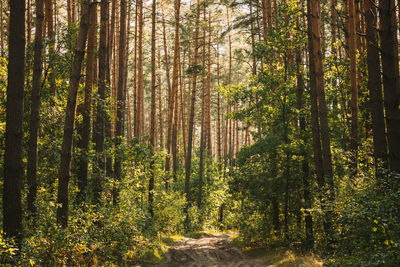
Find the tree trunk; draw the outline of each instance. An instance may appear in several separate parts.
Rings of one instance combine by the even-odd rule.
[[[143,100],[143,95],[144,91],[143,84],[143,48],[142,44],[143,36],[143,0],[138,0],[136,4],[138,12],[138,51],[137,74],[137,103],[136,112],[135,133],[135,137],[140,138],[142,137],[141,128],[142,120],[141,122],[142,117],[143,107],[142,108]]]
[[[116,130],[115,135],[116,139],[115,146],[118,151],[118,147],[122,144],[122,139],[124,138],[125,108],[126,103],[124,86],[125,84],[125,60],[126,52],[125,54],[126,44],[126,29],[127,7],[126,0],[120,0],[120,27],[119,46],[118,71],[119,71],[118,76],[117,112],[116,123]],[[117,152],[115,157],[114,166],[114,172],[116,184],[114,185],[113,196],[113,200],[114,206],[118,201],[119,195],[119,191],[118,184],[122,179],[122,166],[123,156]]]
[[[97,161],[97,168],[94,173],[93,196],[94,205],[100,203],[100,196],[102,189],[104,170],[105,165],[104,158],[104,152],[105,118],[106,116],[105,111],[105,107],[107,84],[107,66],[109,53],[108,52],[108,41],[109,35],[108,31],[109,9],[109,0],[101,0],[100,21],[100,34],[99,53],[98,92],[99,98],[97,102],[95,127],[94,134],[94,138]]]
[[[38,143],[38,133],[40,122],[39,114],[41,101],[40,100],[41,82],[43,58],[43,38],[44,4],[44,0],[36,0],[36,28],[35,33],[34,56],[33,79],[32,83],[31,104],[30,123],[28,151],[27,174],[28,187],[29,189],[27,198],[28,210],[34,218],[36,214],[36,208],[35,204],[37,192],[37,165]]]
[[[221,161],[221,155],[222,157],[221,150],[221,111],[220,94],[218,90],[217,97],[217,161]],[[221,85],[220,84],[220,71],[219,52],[219,48],[217,45],[217,86]]]
[[[350,68],[351,94],[351,127],[350,146],[352,154],[351,157],[352,161],[351,163],[352,175],[357,175],[358,147],[359,140],[358,135],[358,81],[357,77],[356,38],[356,9],[354,0],[348,0],[348,20],[347,24],[349,35],[349,46]]]
[[[400,92],[398,67],[398,63],[395,56],[395,44],[393,36],[396,26],[392,24],[392,12],[395,12],[391,8],[392,0],[388,1],[379,1],[379,9],[380,32],[381,46],[381,54],[383,78],[384,99],[386,115],[387,135],[389,151],[389,166],[390,170],[399,173],[400,171],[400,109],[399,111]]]
[[[307,0],[308,12],[308,23],[309,57],[311,100],[312,104],[311,106],[312,124],[314,151],[314,158],[318,184],[322,191],[327,180],[330,190],[326,193],[325,197],[328,197],[332,202],[334,194],[332,166],[330,147],[329,131],[327,115],[327,108],[325,100],[322,60],[322,55],[320,47],[319,9],[318,0]],[[326,236],[328,239],[328,244],[331,244],[331,217],[328,211],[324,218],[324,225]],[[323,209],[326,210],[326,205],[324,200],[323,203]]]
[[[97,34],[96,30],[97,22],[97,7],[94,3],[90,8],[90,17],[88,35],[88,37],[86,67],[86,74],[84,100],[83,108],[82,112],[83,118],[81,127],[78,128],[78,132],[80,136],[80,141],[78,145],[80,149],[80,158],[78,164],[78,170],[77,174],[78,178],[78,187],[77,202],[80,204],[85,201],[88,181],[88,162],[89,164],[88,155],[90,135],[92,96],[92,90],[95,78],[94,76],[96,59],[95,52],[97,44]]]
[[[178,158],[177,160],[177,138],[178,130],[177,130],[179,123],[178,112],[179,114],[178,107],[178,89],[179,83],[180,49],[180,38],[179,34],[180,12],[180,0],[176,0],[174,6],[175,4],[175,27],[174,50],[173,66],[172,89],[172,96],[170,104],[171,104],[172,110],[170,110],[171,113],[169,118],[172,123],[172,141],[171,139],[173,162],[173,177],[175,183],[177,180]]]
[[[188,213],[191,201],[190,190],[191,163],[192,156],[193,136],[194,125],[195,107],[196,102],[197,80],[197,71],[198,70],[194,69],[192,81],[191,99],[190,110],[189,122],[188,129],[188,141],[187,156],[185,170],[185,189],[186,201],[187,203],[185,208],[186,220],[185,224],[187,229],[189,226],[189,220]],[[195,27],[194,45],[193,66],[197,66],[198,58],[198,48],[199,28],[200,8],[200,4],[199,0],[197,0],[196,22]]]
[[[156,0],[152,0],[152,19],[151,42],[151,116],[150,121],[151,119],[150,126],[150,143],[152,151],[154,151],[156,145],[155,140],[156,113]],[[154,171],[154,159],[151,159],[150,168],[150,173],[151,171],[149,182],[149,198],[148,196],[149,204],[149,212],[152,218],[154,214],[153,209],[153,199],[154,179],[155,175]]]
[[[10,7],[9,46],[8,74],[7,89],[6,118],[5,141],[4,166],[3,208],[3,231],[9,237],[15,237],[18,243],[22,240],[22,218],[21,197],[22,181],[24,173],[22,159],[23,120],[23,105],[25,70],[25,0],[15,0],[9,2]]]
[[[163,124],[162,99],[162,92],[161,87],[162,89],[161,79],[161,75],[158,75],[158,101],[159,119],[159,145],[161,149],[163,146],[163,138],[164,140],[163,133]],[[158,69],[161,70],[161,54],[159,49],[158,54]]]
[[[61,205],[57,209],[57,221],[61,224],[63,228],[66,228],[68,224],[69,184],[70,172],[70,167],[72,152],[72,146],[74,126],[76,110],[77,95],[81,73],[82,64],[85,53],[85,49],[89,24],[89,15],[90,17],[89,7],[91,4],[91,0],[84,0],[81,20],[77,40],[75,46],[75,50],[71,70],[68,96],[65,119],[63,140],[59,173],[58,191],[57,198],[57,203]]]
[[[308,159],[308,154],[305,146],[303,145],[301,148],[301,153],[303,158],[301,164],[302,174],[303,190],[305,221],[305,240],[304,244],[307,249],[312,249],[314,244],[313,225],[312,216],[310,210],[312,207],[312,199],[311,192],[312,176],[310,176],[309,164]],[[300,136],[305,144],[309,143],[308,142],[307,138],[306,125],[306,115],[304,109],[304,84],[301,53],[301,48],[298,48],[296,53],[297,77],[297,105],[299,112],[299,124]],[[298,25],[300,24],[298,20]]]
[[[207,80],[207,84],[206,105],[206,131],[207,137],[206,135],[207,147],[207,155],[212,155],[212,143],[211,122],[211,63],[212,65],[211,58],[211,46],[212,38],[211,17],[211,12],[209,9],[208,24],[208,49]]]
[[[53,13],[53,0],[45,0],[45,4],[46,16],[45,15],[47,30],[47,36],[50,42],[49,45],[49,54],[48,71],[47,69],[48,74],[48,78],[50,89],[50,94],[54,97],[56,93],[56,85],[54,69],[52,57],[53,58],[55,54],[55,33],[54,28]]]
[[[198,192],[197,205],[199,209],[201,208],[203,192],[203,184],[204,162],[204,152],[206,144],[206,117],[206,78],[205,73],[203,70],[202,79],[202,95],[201,100],[202,98],[201,107],[201,119],[200,148],[199,163]],[[206,30],[204,26],[203,30],[202,45],[202,66],[205,66],[206,58]],[[204,7],[204,23],[206,20],[206,10]]]
[[[368,80],[367,86],[369,91],[370,102],[369,105],[371,114],[372,122],[375,163],[378,171],[379,167],[388,168],[387,141],[385,131],[385,125],[383,108],[382,97],[382,90],[381,69],[378,46],[378,35],[376,30],[377,26],[377,10],[375,4],[375,0],[364,1],[364,11],[366,23],[367,54]]]

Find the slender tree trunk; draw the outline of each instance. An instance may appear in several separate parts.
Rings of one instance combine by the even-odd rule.
[[[209,9],[208,24],[208,49],[207,80],[207,84],[206,105],[206,131],[207,137],[206,135],[207,147],[207,155],[212,155],[212,142],[211,121],[211,63],[212,65],[211,58],[211,44],[212,40],[211,17],[211,12]]]
[[[88,157],[90,134],[92,98],[92,90],[95,78],[94,76],[96,59],[95,52],[97,44],[97,34],[96,30],[97,20],[97,7],[94,3],[90,8],[90,17],[88,35],[88,37],[86,67],[86,74],[84,100],[83,108],[82,112],[83,118],[82,124],[78,132],[80,136],[80,141],[78,144],[81,153],[78,165],[78,187],[77,202],[79,204],[85,201],[87,192],[88,174],[88,166],[89,162]]]
[[[322,191],[325,186],[325,181],[327,181],[330,190],[327,193],[325,190],[326,196],[332,201],[334,194],[332,166],[330,147],[329,132],[327,114],[327,108],[325,100],[322,61],[322,56],[320,46],[319,9],[318,0],[307,0],[308,12],[309,64],[310,71],[311,103],[312,101],[311,109],[314,152],[314,158],[318,184]],[[332,236],[331,235],[331,213],[328,211],[324,218],[324,226],[327,239],[330,246]],[[323,200],[323,209],[326,210],[326,204]]]
[[[56,93],[56,85],[54,69],[52,57],[53,58],[55,54],[55,36],[53,16],[53,0],[45,0],[45,4],[46,16],[45,15],[47,30],[47,36],[50,42],[49,45],[49,54],[48,71],[47,69],[48,74],[48,78],[50,89],[50,94],[54,97]]]
[[[218,90],[217,97],[217,161],[221,161],[222,156],[221,152],[221,111],[220,94]],[[217,86],[221,85],[220,84],[220,71],[219,52],[219,46],[217,46]]]
[[[354,0],[348,0],[348,21],[347,23],[349,35],[349,45],[350,67],[351,95],[351,130],[350,145],[352,153],[352,173],[353,175],[357,174],[358,148],[359,139],[358,136],[358,81],[357,77],[356,38],[356,9]]]
[[[193,135],[194,126],[195,108],[196,101],[197,81],[197,70],[194,70],[192,81],[192,85],[190,111],[188,130],[188,143],[187,156],[185,170],[185,189],[186,201],[187,203],[184,211],[186,215],[186,228],[190,227],[189,226],[189,220],[188,213],[191,201],[190,190],[191,162],[192,157]],[[193,65],[196,66],[198,59],[198,46],[199,30],[200,8],[200,4],[199,0],[197,0],[195,32],[194,41],[194,46]]]
[[[312,182],[310,174],[308,158],[308,154],[306,149],[303,145],[301,148],[301,153],[303,157],[301,169],[302,169],[303,195],[304,200],[305,220],[305,245],[307,249],[312,249],[314,244],[313,225],[312,216],[310,210],[312,206],[311,186]],[[300,136],[305,144],[309,143],[308,142],[306,134],[306,115],[304,109],[304,87],[303,70],[301,54],[301,48],[298,48],[296,53],[297,77],[297,105],[299,112],[299,124]],[[299,21],[296,23],[299,25]]]
[[[71,5],[71,1],[74,1],[72,0],[67,0],[67,25],[69,29],[71,26],[72,18]]]
[[[32,29],[31,12],[31,0],[27,0],[26,7],[26,34],[27,38],[26,43],[27,44],[29,45],[31,42]]]
[[[107,46],[106,69],[106,84],[105,97],[108,98],[112,96],[112,88],[111,71],[114,52],[113,50],[114,46],[115,19],[116,7],[116,0],[111,0],[111,14],[110,23],[108,27],[107,39]],[[113,136],[112,127],[112,109],[110,109],[104,113],[104,118],[105,136],[110,142]],[[106,172],[106,176],[111,178],[113,175],[113,164],[112,157],[110,153],[106,153],[106,167],[105,165]],[[110,17],[110,14],[107,15]]]
[[[161,75],[158,75],[158,101],[159,119],[159,147],[162,148],[163,146],[163,138],[164,140],[163,133],[163,114],[162,107],[163,109],[162,102],[162,92],[161,87],[162,89],[161,79]],[[161,54],[159,49],[158,54],[158,69],[161,70]]]
[[[172,140],[171,139],[173,162],[173,174],[174,182],[178,181],[177,180],[178,159],[177,158],[177,143],[178,127],[179,123],[178,118],[178,89],[179,83],[180,49],[180,38],[179,34],[180,12],[180,0],[176,0],[174,6],[175,4],[175,27],[174,50],[173,66],[172,89],[172,95],[170,103],[172,108],[171,113],[169,118],[172,123],[172,130],[171,134]]]
[[[126,139],[128,144],[133,137],[132,134],[131,116],[130,109],[130,97],[128,87],[129,74],[128,70],[129,56],[130,32],[130,28],[131,16],[132,6],[128,4],[127,14],[126,31],[126,37],[125,54],[124,58],[125,62],[124,73],[124,87],[125,111],[124,120],[126,121],[127,119],[127,123],[125,123],[127,127],[126,134],[127,138]],[[128,104],[125,103],[128,102]]]
[[[252,49],[252,74],[255,75],[257,71],[256,58],[254,54],[255,40],[255,35],[253,19],[253,9],[252,0],[249,2],[250,20],[251,20],[250,25],[250,29],[251,27],[250,33]],[[266,35],[266,32],[265,33]]]
[[[156,145],[155,138],[156,114],[156,0],[152,0],[152,19],[151,42],[151,116],[150,121],[151,119],[150,126],[150,143],[152,147],[152,151],[154,151]],[[151,159],[150,168],[151,172],[149,182],[149,212],[152,218],[154,214],[153,209],[153,203],[154,175],[155,177],[154,168],[154,159]]]
[[[4,56],[4,34],[3,13],[3,1],[0,1],[0,47],[1,49],[0,54],[3,58]]]
[[[6,116],[5,143],[4,164],[3,211],[3,231],[9,237],[15,237],[19,243],[22,239],[22,218],[21,197],[22,181],[24,173],[23,169],[22,156],[23,122],[23,106],[25,63],[25,0],[14,0],[9,2],[10,8],[9,44],[8,47],[9,51],[7,91]]]
[[[137,5],[138,15],[138,51],[137,74],[137,101],[136,114],[135,131],[135,135],[138,139],[142,137],[141,128],[142,120],[141,122],[143,107],[142,108],[143,100],[143,95],[144,91],[143,84],[143,48],[142,44],[143,38],[143,0],[138,0],[136,4]]]
[[[369,91],[370,102],[369,105],[371,114],[374,146],[374,151],[376,167],[388,168],[387,141],[385,131],[385,125],[383,108],[382,93],[381,67],[380,62],[378,46],[377,19],[377,9],[375,5],[376,1],[374,0],[366,0],[364,3],[364,11],[366,23],[367,56],[368,78],[368,82],[367,86]]]
[[[66,228],[68,224],[69,187],[70,167],[72,152],[72,146],[76,109],[77,95],[81,73],[82,64],[85,53],[85,49],[89,25],[89,15],[90,17],[89,7],[91,4],[91,0],[84,0],[81,20],[77,39],[75,49],[71,70],[70,80],[64,127],[64,131],[60,165],[59,172],[58,192],[57,197],[57,203],[60,204],[57,209],[57,221],[61,224],[63,228]]]
[[[100,36],[99,51],[98,92],[99,98],[97,102],[96,113],[96,118],[94,132],[94,138],[97,161],[97,169],[95,169],[93,189],[93,201],[95,204],[100,203],[100,195],[102,191],[103,178],[105,165],[104,149],[105,123],[106,116],[105,111],[105,107],[107,84],[107,65],[109,53],[108,52],[108,41],[109,35],[108,31],[109,9],[109,0],[101,0],[100,21]]]
[[[187,155],[187,138],[186,131],[187,133],[186,126],[186,121],[187,121],[185,112],[185,108],[187,105],[187,98],[186,85],[184,80],[185,60],[185,55],[186,55],[185,51],[184,51],[182,63],[180,65],[180,72],[179,70],[180,76],[180,83],[181,97],[180,95],[181,103],[180,107],[181,115],[182,136],[183,144],[184,160],[186,159]]]
[[[118,84],[117,105],[116,130],[116,140],[115,145],[117,149],[122,143],[122,139],[124,138],[125,109],[126,103],[124,88],[125,80],[125,63],[126,35],[126,29],[127,7],[126,0],[120,0],[120,24],[119,49],[120,49],[118,54],[119,56],[118,60],[119,64]],[[115,157],[114,168],[114,172],[116,184],[114,185],[113,196],[113,201],[114,205],[118,202],[119,196],[119,191],[118,184],[122,179],[122,166],[123,156],[117,153]]]
[[[232,155],[233,151],[232,124],[232,120],[228,118],[226,122],[227,133],[228,143],[227,153]],[[229,33],[228,37],[229,55],[229,61],[228,82],[229,87],[232,83],[232,47],[231,36]],[[227,5],[226,9],[227,21],[228,28],[230,28],[230,24],[229,9]],[[228,97],[227,110],[227,115],[231,114],[231,110],[230,97]]]
[[[31,99],[31,106],[29,136],[28,152],[27,175],[28,187],[29,189],[27,198],[28,210],[34,218],[36,214],[36,208],[35,204],[37,192],[37,165],[38,143],[38,133],[40,122],[39,114],[41,101],[40,98],[43,57],[43,38],[44,4],[44,0],[36,0],[36,23],[34,51],[34,60],[33,75]]]
[[[399,111],[400,92],[398,66],[398,62],[395,56],[395,44],[393,36],[397,26],[392,25],[392,12],[395,12],[391,8],[392,0],[387,1],[379,1],[380,41],[381,39],[381,54],[383,78],[384,99],[386,115],[387,135],[389,151],[389,166],[390,170],[399,173],[400,171],[400,109]]]
[[[206,75],[203,70],[202,79],[202,95],[201,100],[202,98],[201,107],[201,121],[200,146],[199,165],[198,192],[197,205],[200,210],[202,204],[203,188],[203,184],[204,162],[204,152],[206,144],[206,121],[206,82]],[[204,26],[203,30],[202,45],[202,65],[205,66],[206,58],[206,30]],[[204,23],[206,20],[206,10],[204,6]]]

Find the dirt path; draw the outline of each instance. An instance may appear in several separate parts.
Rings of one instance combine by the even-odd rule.
[[[226,234],[224,235],[204,237],[198,239],[188,238],[184,238],[179,242],[170,247],[166,254],[166,262],[158,266],[162,267],[176,267],[180,266],[191,267],[252,267],[270,266],[257,259],[252,259],[248,258],[237,248],[232,245],[230,236]]]

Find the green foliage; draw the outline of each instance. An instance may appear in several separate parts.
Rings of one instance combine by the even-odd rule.
[[[332,260],[331,266],[396,266],[400,260],[399,252],[400,242],[400,211],[399,207],[400,199],[400,190],[391,186],[397,183],[400,178],[398,174],[387,174],[377,179],[373,179],[367,176],[361,185],[344,190],[341,197],[342,201],[336,208],[337,212],[340,216],[336,224],[338,229],[337,236],[338,241],[336,255],[339,260]]]

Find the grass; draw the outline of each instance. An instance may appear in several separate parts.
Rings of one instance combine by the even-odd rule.
[[[280,267],[314,267],[323,266],[323,261],[318,257],[312,253],[308,254],[300,254],[284,248],[266,249],[268,248],[252,248],[248,249],[245,249],[244,252],[246,255],[252,258],[257,258],[261,259],[266,263],[273,266]]]

